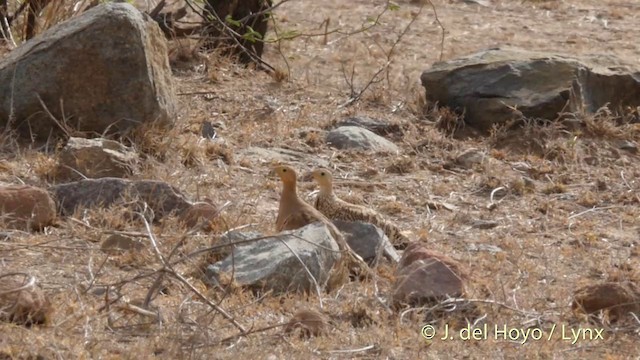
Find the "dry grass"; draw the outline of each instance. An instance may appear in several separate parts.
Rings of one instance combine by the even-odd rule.
[[[453,355],[470,358],[581,358],[588,356],[627,358],[637,355],[638,323],[609,324],[606,317],[593,321],[571,310],[572,293],[581,286],[602,281],[638,280],[640,197],[638,154],[619,148],[618,140],[638,141],[637,108],[619,115],[603,110],[596,115],[574,114],[570,122],[498,128],[486,139],[464,126],[458,115],[444,108],[427,108],[418,80],[421,71],[440,57],[439,29],[427,7],[401,43],[381,81],[373,84],[358,102],[342,108],[351,91],[342,71],[354,71],[354,87],[359,91],[386,62],[386,53],[422,3],[401,0],[399,10],[382,16],[379,26],[354,35],[303,36],[279,45],[284,57],[269,45],[264,58],[280,70],[274,75],[240,67],[214,54],[195,62],[207,64],[205,70],[187,65],[175,74],[181,113],[172,129],[143,128],[130,136],[138,151],[147,155],[136,178],[165,180],[196,199],[210,198],[222,212],[206,232],[187,233],[176,218],[151,227],[160,251],[175,273],[167,270],[151,245],[144,225],[124,219],[117,209],[81,211],[40,233],[2,232],[0,239],[0,273],[23,272],[34,275],[53,307],[47,325],[28,327],[0,323],[0,358],[236,358],[247,355],[258,359],[295,358],[449,358]],[[280,182],[266,174],[273,159],[246,153],[248,147],[282,148],[299,152],[286,159],[302,172],[312,169],[316,161],[327,161],[340,179],[337,194],[381,210],[412,237],[461,262],[474,277],[474,312],[445,312],[442,308],[389,311],[379,302],[390,294],[393,269],[383,264],[376,279],[349,283],[335,293],[323,295],[323,310],[314,294],[279,296],[235,287],[209,288],[202,279],[205,265],[224,256],[229,248],[189,255],[217,244],[223,232],[235,228],[273,233]],[[614,1],[576,0],[554,1],[495,1],[491,8],[449,1],[433,1],[447,33],[443,57],[447,59],[500,43],[553,51],[613,53],[637,64],[640,8],[628,1],[622,14]],[[325,145],[323,129],[334,121],[354,114],[387,119],[407,130],[395,143],[403,150],[401,156],[340,152]],[[430,322],[441,332],[446,324],[456,330],[467,325],[466,319],[512,328],[540,327],[547,335],[553,326],[604,327],[605,340],[569,342],[558,336],[524,344],[503,339],[424,341],[419,329]],[[358,28],[364,19],[379,12],[384,3],[292,0],[280,7],[276,15],[283,29],[316,34],[325,18],[345,32]],[[20,147],[4,134],[0,136],[0,182],[49,185],[53,154]],[[311,308],[330,319],[317,336],[301,337],[284,329],[295,313]],[[103,251],[100,244],[115,231],[146,243],[142,251],[116,254]],[[449,165],[455,155],[473,147],[486,153],[491,160],[468,169]],[[241,338],[237,329],[199,296],[217,303],[253,333]],[[215,142],[200,138],[200,126],[206,121],[222,124]],[[191,64],[191,51],[176,43],[175,61]],[[499,225],[488,230],[472,226],[476,220],[491,220]],[[313,188],[312,182],[301,182],[301,195],[306,197]],[[596,17],[611,19],[606,29]]]

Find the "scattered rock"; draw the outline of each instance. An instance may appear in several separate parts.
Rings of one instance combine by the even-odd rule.
[[[311,165],[319,167],[328,167],[329,163],[325,160],[315,156],[301,152],[282,148],[269,148],[269,149],[257,147],[249,147],[241,152],[241,156],[255,161],[259,163],[271,163],[275,162],[293,164],[300,164]]]
[[[284,329],[284,333],[289,333],[297,329],[301,330],[300,336],[303,337],[319,336],[326,333],[328,325],[328,320],[323,314],[317,311],[304,309],[299,311],[294,314]]]
[[[634,154],[638,153],[638,148],[636,143],[631,141],[623,140],[621,140],[617,142],[617,146],[619,149],[628,151]]]
[[[483,152],[476,149],[469,149],[456,157],[456,164],[465,168],[470,169],[477,165],[481,164],[487,159],[487,155]]]
[[[370,263],[375,263],[381,254],[391,261],[395,263],[399,261],[400,257],[397,253],[394,247],[381,229],[372,224],[358,221],[355,222],[336,220],[333,222],[343,235],[351,248],[364,260]]]
[[[56,180],[67,181],[71,181],[80,180],[86,178],[95,178],[114,177],[119,178],[126,177],[132,174],[138,161],[138,156],[132,149],[125,146],[116,141],[99,138],[94,139],[74,138],[72,136],[58,157],[58,163],[56,173]]]
[[[59,122],[74,117],[63,125],[74,131],[102,134],[124,133],[142,123],[170,124],[175,117],[176,109],[171,70],[169,66],[166,40],[154,21],[129,4],[109,2],[95,7],[47,30],[9,53],[0,63],[0,127],[4,128],[10,118],[15,119],[15,125],[23,137],[35,136],[45,141],[54,132],[62,134],[62,131],[43,107],[38,96]]]
[[[572,309],[584,312],[590,314],[603,310],[609,313],[611,321],[615,321],[625,316],[630,312],[640,315],[640,289],[636,284],[629,282],[622,283],[614,282],[603,283],[585,286],[575,291],[572,305]]]
[[[123,251],[135,251],[144,249],[145,247],[144,243],[133,239],[127,236],[122,235],[118,234],[113,234],[106,238],[101,245],[101,251],[108,253],[115,253]]]
[[[293,231],[286,231],[268,238],[236,246],[232,253],[223,260],[207,267],[207,276],[213,284],[225,286],[223,279],[230,279],[236,285],[249,287],[255,289],[272,290],[276,294],[288,292],[307,291],[313,291],[315,285],[306,270],[313,276],[321,289],[327,284],[332,268],[338,261],[340,257],[339,249],[326,226],[317,222]]]
[[[392,299],[395,306],[406,304],[414,306],[418,306],[449,297],[461,297],[465,292],[463,280],[467,277],[462,273],[461,266],[458,262],[444,255],[428,250],[420,243],[413,243],[407,247],[401,259],[397,269],[396,280],[392,289]]]
[[[484,6],[486,7],[491,5],[491,2],[488,0],[463,0],[461,1],[467,4]]]
[[[471,226],[474,228],[486,230],[494,228],[498,226],[499,224],[498,222],[489,220],[482,220],[478,219],[472,221]]]
[[[47,226],[52,225],[56,218],[56,207],[54,201],[46,190],[35,187],[24,185],[9,185],[7,186],[0,186],[0,211],[2,224],[9,228],[25,230],[40,230]]]
[[[57,203],[58,212],[65,216],[73,214],[78,208],[107,207],[118,204],[122,205],[129,200],[137,200],[127,206],[136,206],[135,211],[142,211],[145,202],[153,212],[154,219],[158,220],[174,211],[179,213],[188,209],[191,205],[178,189],[162,181],[150,180],[129,180],[114,178],[103,178],[99,179],[90,179],[52,186],[49,190],[52,194]]]
[[[467,249],[470,251],[486,251],[492,253],[496,253],[503,252],[504,250],[498,246],[489,244],[479,244],[471,243],[467,245]]]
[[[364,116],[356,116],[347,118],[336,123],[334,127],[351,126],[361,127],[381,136],[392,135],[402,136],[403,132],[401,128],[398,124],[393,124],[389,122]]]
[[[350,149],[371,150],[377,152],[385,152],[398,153],[399,149],[394,143],[366,129],[355,126],[342,126],[327,132],[326,141],[331,145],[339,149]]]
[[[36,283],[35,279],[25,274],[7,274],[0,276],[0,321],[16,323],[20,325],[29,326],[39,324],[46,324],[49,320],[52,308],[50,303],[43,292]],[[24,278],[21,280],[17,279],[20,277]]]
[[[562,111],[584,110],[593,113],[609,102],[611,110],[622,106],[640,106],[640,80],[635,69],[612,56],[600,55],[577,57],[505,47],[490,49],[461,58],[435,64],[421,75],[421,80],[427,94],[427,100],[461,111],[465,109],[465,121],[473,127],[487,131],[495,124],[504,124],[511,120],[523,117],[555,120]]]
[[[216,129],[212,122],[206,121],[205,120],[202,124],[201,131],[201,135],[203,138],[210,139],[214,139],[217,135]]]
[[[218,216],[219,212],[217,208],[212,204],[208,202],[200,202],[192,205],[180,215],[180,222],[184,224],[188,228],[193,228],[202,222],[204,228],[208,230],[211,228],[206,224],[210,224],[212,220]]]

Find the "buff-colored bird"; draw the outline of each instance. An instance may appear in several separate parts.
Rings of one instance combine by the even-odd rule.
[[[348,252],[351,259],[363,270],[370,272],[369,268],[359,255],[350,248],[343,235],[331,221],[319,211],[299,197],[297,193],[297,176],[295,171],[292,167],[285,165],[279,165],[274,168],[275,173],[279,176],[283,184],[280,200],[278,214],[276,221],[276,231],[294,230],[315,222],[321,222],[326,225],[332,236],[336,241],[340,250]]]
[[[382,229],[392,243],[397,248],[404,248],[411,242],[400,230],[396,225],[386,219],[379,213],[372,209],[363,206],[350,203],[339,198],[333,191],[333,178],[331,172],[325,168],[319,168],[312,171],[312,176],[319,186],[319,192],[313,206],[324,215],[331,220],[354,221],[360,221],[370,223]]]

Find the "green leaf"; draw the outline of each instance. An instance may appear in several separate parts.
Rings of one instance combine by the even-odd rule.
[[[254,30],[252,27],[248,26],[247,27],[247,31],[242,37],[247,40],[253,42],[255,42],[262,39],[262,35]]]
[[[396,11],[400,10],[400,6],[397,4],[393,2],[389,2],[388,9],[391,11]]]
[[[225,22],[231,25],[238,27],[242,26],[241,25],[240,21],[235,20],[230,16],[232,15],[227,15],[225,18]]]

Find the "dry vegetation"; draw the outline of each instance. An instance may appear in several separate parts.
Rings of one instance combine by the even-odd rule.
[[[0,322],[0,358],[237,358],[248,355],[256,359],[319,358],[455,358],[581,358],[585,357],[628,358],[638,355],[639,321],[611,324],[605,318],[593,325],[570,308],[573,291],[583,285],[608,280],[638,280],[640,233],[640,168],[637,153],[619,148],[620,141],[639,141],[638,112],[620,120],[603,111],[597,115],[576,114],[571,124],[527,124],[520,130],[496,129],[487,137],[477,135],[448,110],[427,108],[418,79],[421,71],[439,59],[441,30],[429,5],[419,1],[402,1],[399,10],[384,13],[378,25],[365,32],[347,34],[381,11],[384,1],[291,0],[277,9],[276,18],[280,33],[295,29],[305,34],[324,34],[324,21],[341,31],[326,36],[302,36],[266,46],[265,60],[279,70],[274,76],[244,68],[216,55],[183,62],[175,78],[182,111],[171,134],[149,131],[140,146],[150,155],[136,178],[165,180],[198,199],[209,198],[222,210],[210,233],[184,233],[173,219],[150,228],[158,244],[157,252],[149,245],[139,254],[104,253],[99,246],[116,229],[150,243],[144,223],[124,221],[117,210],[82,211],[39,234],[12,232],[7,239],[0,235],[0,273],[26,272],[36,277],[53,307],[47,325],[27,327]],[[251,146],[292,148],[310,156],[295,166],[308,171],[314,158],[329,160],[342,184],[335,191],[344,198],[377,207],[417,239],[465,264],[477,288],[474,314],[487,323],[516,328],[539,327],[547,333],[554,324],[576,327],[605,327],[603,340],[572,343],[560,339],[519,342],[490,339],[479,341],[425,341],[419,333],[422,326],[431,322],[439,329],[464,326],[464,313],[427,309],[391,313],[377,300],[389,292],[392,270],[383,265],[376,281],[352,282],[339,291],[322,297],[323,312],[330,320],[320,336],[300,337],[282,327],[298,310],[319,309],[317,296],[253,294],[243,289],[208,289],[200,278],[203,263],[222,256],[216,251],[185,258],[187,254],[214,245],[220,234],[232,228],[273,232],[279,189],[278,180],[267,176],[270,161],[244,155],[243,150]],[[446,33],[443,60],[499,44],[578,54],[597,52],[615,54],[639,66],[640,6],[631,0],[570,0],[544,1],[494,0],[489,8],[458,1],[432,0]],[[403,156],[338,152],[328,147],[316,130],[350,115],[366,115],[400,124],[405,135],[395,143],[402,147]],[[0,182],[48,185],[52,154],[17,146],[6,135],[1,139]],[[456,165],[456,156],[473,147],[493,159],[468,168]],[[270,328],[245,337],[198,294],[221,306],[247,329]],[[220,124],[215,146],[200,138],[200,126],[205,120]],[[358,92],[390,58],[390,63],[358,101],[343,107],[353,91]],[[388,58],[389,51],[414,16],[416,20]],[[479,219],[498,223],[489,229],[474,225]],[[314,188],[309,181],[300,185],[305,197]],[[174,49],[190,46],[185,40],[171,43]]]

